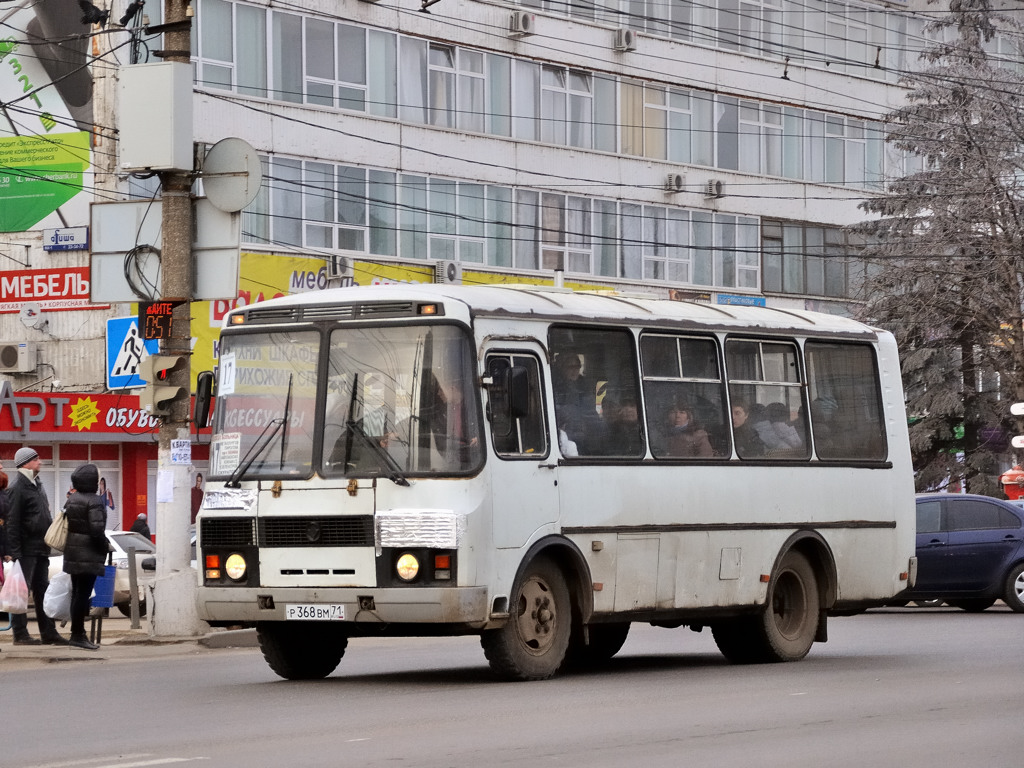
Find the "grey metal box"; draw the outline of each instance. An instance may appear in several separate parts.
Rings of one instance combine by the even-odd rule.
[[[151,64],[141,64],[122,67],[119,73],[119,168],[125,171],[193,171],[192,68],[190,63],[162,62]]]

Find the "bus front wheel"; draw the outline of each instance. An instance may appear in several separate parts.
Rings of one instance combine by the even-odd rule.
[[[568,653],[568,661],[573,667],[584,669],[598,667],[612,659],[625,643],[631,626],[629,622],[605,623],[589,625],[587,633],[589,642],[584,642],[583,626],[575,626],[570,642]]]
[[[722,653],[731,663],[762,663],[800,660],[808,653],[816,635],[820,607],[815,573],[807,558],[799,552],[790,551],[784,557],[770,583],[767,604],[764,610],[756,616],[739,618],[719,623],[712,627],[714,639]]]
[[[556,564],[547,558],[539,557],[528,565],[516,583],[510,602],[510,617],[503,628],[485,631],[481,636],[481,644],[492,670],[506,680],[543,680],[551,677],[559,671],[565,659],[569,642],[572,619],[569,590],[563,574]]]
[[[293,680],[303,680],[322,679],[334,671],[343,656],[349,639],[336,627],[320,623],[298,622],[287,623],[279,622],[259,622],[256,627],[259,644],[264,657],[271,669],[282,678]]]

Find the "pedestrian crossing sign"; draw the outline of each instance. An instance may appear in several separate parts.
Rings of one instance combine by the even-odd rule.
[[[125,389],[145,386],[148,382],[140,378],[142,360],[159,351],[159,340],[144,340],[138,326],[138,315],[128,317],[108,319],[107,324],[106,355],[107,369],[107,389]]]

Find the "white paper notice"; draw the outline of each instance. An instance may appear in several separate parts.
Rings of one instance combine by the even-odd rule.
[[[181,440],[171,439],[171,445],[170,460],[172,464],[176,464],[191,465],[191,440]]]
[[[174,499],[174,472],[170,470],[158,470],[156,492],[157,502],[172,502]]]

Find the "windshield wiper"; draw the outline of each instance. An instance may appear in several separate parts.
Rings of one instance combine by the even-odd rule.
[[[226,482],[224,487],[233,488],[240,488],[239,480],[269,445],[283,425],[285,418],[276,418],[268,422],[236,468]]]
[[[282,429],[281,445],[279,463],[279,469],[283,470],[288,436],[288,425],[290,418],[290,409],[292,396],[293,374],[289,373],[288,387],[283,416],[284,423]]]
[[[245,474],[255,461],[269,446],[279,431],[283,429],[280,459],[280,468],[284,469],[285,445],[288,433],[287,427],[290,416],[290,411],[293,375],[289,373],[289,381],[283,416],[269,421],[227,481],[225,487],[236,488],[240,487],[240,479]],[[266,434],[264,442],[259,444]]]
[[[411,485],[404,476],[398,463],[377,441],[369,437],[362,428],[353,418],[354,408],[357,396],[359,374],[354,374],[352,389],[349,401],[349,408],[345,424],[347,431],[344,469],[346,473],[350,462],[352,447],[352,435],[357,435],[367,444],[380,460],[382,468],[389,471],[388,478],[398,485],[407,487]]]

